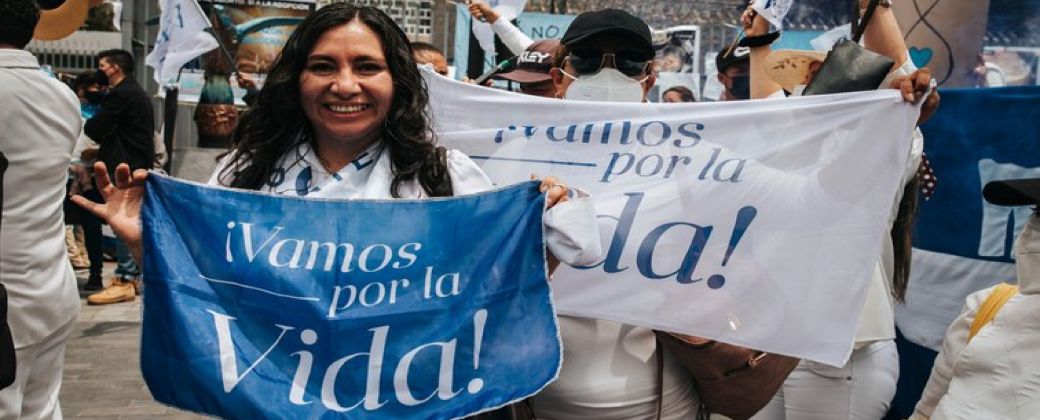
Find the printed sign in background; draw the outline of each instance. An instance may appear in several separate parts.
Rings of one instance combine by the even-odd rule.
[[[300,22],[315,9],[314,0],[216,0],[202,3],[205,12],[235,58],[234,69],[249,74],[261,87],[269,68],[283,47],[289,36]],[[180,75],[180,92],[178,98],[180,102],[191,103],[198,102],[205,84],[203,69],[186,69]],[[241,99],[245,94],[245,90],[239,88],[234,80],[228,80],[229,90],[233,92],[237,105],[245,105]],[[217,51],[210,54],[220,54],[219,61],[227,61],[222,52]],[[220,68],[221,72],[226,71],[230,74],[230,69]]]
[[[796,356],[840,366],[850,354],[867,285],[888,230],[890,211],[908,163],[911,130],[916,119],[916,108],[899,100],[896,91],[762,101],[683,104],[599,103],[554,100],[498,91],[460,83],[428,72],[433,119],[440,143],[470,154],[496,183],[516,182],[533,174],[554,175],[593,194],[605,257],[591,267],[560,269],[552,286],[561,313],[713,338],[766,351]]]
[[[960,1],[925,0],[894,1],[892,7],[909,48],[910,57],[918,67],[929,67],[938,82],[944,87],[972,87],[975,82],[972,72],[978,62],[977,58],[983,47],[983,38],[986,33],[987,17],[990,0]]]
[[[141,351],[143,377],[157,401],[189,410],[229,418],[310,418],[338,416],[353,418],[457,418],[500,406],[536,393],[557,376],[561,358],[559,336],[546,278],[541,218],[545,200],[533,182],[462,198],[428,200],[341,201],[294,198],[206,187],[151,175],[143,212],[146,289]]]
[[[913,342],[939,351],[946,328],[960,311],[968,294],[995,284],[1014,280],[1013,255],[1013,240],[1028,219],[1031,210],[1026,207],[1000,207],[985,202],[981,193],[984,185],[992,180],[1036,177],[1040,176],[1040,113],[1040,87],[1015,87],[983,89],[946,89],[942,91],[942,104],[935,116],[922,129],[925,135],[925,148],[939,182],[932,198],[921,204],[914,237],[915,250],[912,274],[906,305],[897,306],[897,322],[903,334]]]

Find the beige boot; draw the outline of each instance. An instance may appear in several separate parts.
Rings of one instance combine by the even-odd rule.
[[[111,285],[103,290],[87,297],[87,303],[91,305],[103,305],[121,302],[129,302],[134,301],[136,297],[134,285],[128,282],[124,282],[118,279],[114,279]]]

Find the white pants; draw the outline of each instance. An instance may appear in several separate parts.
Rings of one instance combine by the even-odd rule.
[[[894,340],[885,340],[854,350],[846,366],[838,368],[803,360],[791,374],[769,404],[754,416],[751,420],[880,420],[888,410],[895,391],[899,371],[898,356]]]
[[[17,368],[15,382],[8,387],[0,391],[0,419],[63,419],[58,401],[62,377],[66,343],[75,325],[75,319],[63,326],[39,343],[16,349]]]

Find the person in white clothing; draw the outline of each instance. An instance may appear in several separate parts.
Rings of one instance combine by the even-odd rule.
[[[860,326],[855,338],[854,349],[847,363],[839,368],[804,360],[790,375],[772,401],[755,416],[753,420],[834,420],[838,419],[875,420],[885,416],[895,392],[899,369],[895,338],[893,300],[902,300],[909,277],[910,235],[917,204],[917,185],[916,178],[923,154],[923,139],[916,129],[912,145],[908,151],[903,173],[904,189],[894,198],[888,222],[892,232],[879,246],[880,254],[863,256],[875,260],[875,268],[860,315]],[[888,0],[883,0],[866,27],[863,38],[865,47],[894,61],[893,69],[880,86],[902,89],[906,101],[926,100],[921,118],[929,117],[939,101],[936,93],[924,97],[931,81],[930,72],[926,69],[917,70],[910,58]],[[751,47],[751,98],[784,98],[786,93],[797,96],[812,79],[822,63],[826,53],[788,50],[771,52],[768,41]],[[741,17],[747,36],[756,40],[768,39],[769,22],[749,7]]]
[[[532,398],[535,416],[540,419],[584,419],[593,420],[664,419],[668,420],[697,419],[700,403],[691,375],[671,355],[658,347],[653,330],[606,320],[560,315],[564,359],[559,379]],[[617,8],[579,14],[564,35],[551,72],[557,90],[556,96],[564,99],[606,102],[646,102],[648,92],[656,81],[651,62],[654,56],[649,27],[641,20]],[[689,338],[698,344],[708,341]],[[565,277],[553,281],[567,281]]]
[[[14,383],[0,392],[0,419],[58,419],[62,417],[58,399],[61,383],[66,342],[74,326],[80,306],[75,277],[66,254],[62,205],[66,194],[66,177],[72,151],[83,124],[76,95],[69,87],[44,73],[35,56],[22,49],[30,41],[40,16],[40,10],[34,0],[0,0],[0,99],[0,150],[10,163],[3,177],[3,222],[0,228],[0,281],[8,290],[8,316],[16,357],[16,375]]]
[[[473,17],[489,24],[492,30],[510,51],[514,55],[518,56],[528,49],[534,41],[509,21],[505,19],[501,19],[499,14],[489,5],[485,2],[480,0],[474,0],[469,3],[468,10]]]
[[[911,420],[1023,420],[1040,418],[1040,332],[1037,327],[1040,323],[1040,178],[990,182],[983,190],[985,199],[994,204],[1008,206],[1033,206],[1035,211],[1018,236],[1015,251],[1018,291],[1001,306],[987,304],[987,300],[997,286],[973,293],[968,297],[961,313],[949,327],[923,394],[916,406]],[[988,309],[990,316],[981,320],[973,338],[970,332],[976,324],[976,318],[983,317]]]

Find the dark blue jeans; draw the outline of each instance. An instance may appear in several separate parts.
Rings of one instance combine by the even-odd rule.
[[[141,278],[141,271],[134,260],[130,251],[126,244],[121,240],[117,239],[117,266],[115,270],[115,276],[123,280],[137,280]]]

